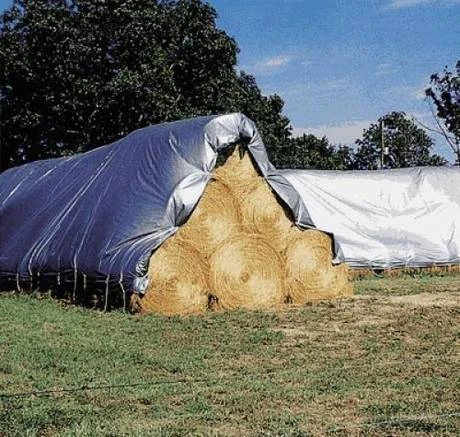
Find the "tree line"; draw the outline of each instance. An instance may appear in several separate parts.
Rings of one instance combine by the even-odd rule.
[[[217,12],[203,0],[17,0],[0,17],[0,102],[1,106],[0,171],[29,161],[78,153],[112,142],[134,130],[152,124],[203,115],[241,111],[255,121],[264,139],[270,159],[277,167],[332,169],[369,169],[446,164],[445,159],[432,153],[434,144],[427,132],[399,111],[387,114],[369,127],[354,147],[331,145],[328,139],[307,135],[296,138],[292,137],[289,119],[283,113],[283,99],[277,95],[263,96],[254,77],[237,69],[238,44],[216,25]],[[426,92],[441,133],[450,144],[460,165],[459,139],[460,135],[459,61],[454,72],[447,70],[431,77],[431,86]],[[382,151],[382,142],[389,148]]]

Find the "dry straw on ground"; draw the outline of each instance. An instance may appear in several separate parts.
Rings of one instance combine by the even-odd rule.
[[[208,285],[208,268],[200,252],[190,244],[173,237],[164,243],[154,254],[150,259],[149,272],[149,285],[146,295],[137,303],[142,313],[160,313],[166,315],[182,315],[204,313],[207,308],[209,286]]]
[[[270,308],[282,305],[285,299],[284,272],[282,259],[267,240],[256,234],[248,234],[244,233],[233,237],[222,243],[212,255],[210,261],[210,283],[213,290],[213,294],[217,296],[220,307],[229,309],[240,308],[256,309],[261,308]]]

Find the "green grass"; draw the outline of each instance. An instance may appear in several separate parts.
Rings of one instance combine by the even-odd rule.
[[[460,425],[459,404],[459,362],[460,276],[413,277],[355,280],[356,299],[288,309],[280,313],[239,311],[185,318],[143,317],[114,312],[106,314],[65,305],[53,300],[6,293],[0,296],[0,436],[49,435],[271,435],[460,435]]]

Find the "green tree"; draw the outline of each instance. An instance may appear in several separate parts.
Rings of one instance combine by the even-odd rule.
[[[331,145],[326,137],[318,138],[311,134],[307,135],[305,134],[299,137],[291,138],[285,142],[284,147],[279,149],[279,165],[281,168],[308,169],[326,169],[345,170],[353,168],[353,153],[352,149],[346,146],[335,146]]]
[[[432,153],[434,142],[425,131],[417,126],[413,121],[409,120],[403,112],[392,112],[379,119],[377,123],[371,125],[368,129],[364,131],[363,138],[356,141],[357,149],[355,155],[354,167],[358,169],[378,169],[382,167],[382,138],[384,146],[383,163],[383,168],[398,168],[420,166],[429,166],[446,165],[446,160],[440,156]]]
[[[450,72],[446,66],[442,75],[434,74],[430,77],[432,86],[425,90],[425,94],[436,107],[436,113],[432,110],[434,116],[439,130],[434,130],[443,135],[443,136],[452,149],[456,157],[456,165],[460,165],[460,59],[456,65],[456,72]]]
[[[242,112],[256,122],[258,128],[262,135],[270,159],[275,166],[279,166],[283,160],[284,146],[289,140],[291,134],[290,127],[290,121],[287,117],[282,115],[282,111],[284,104],[283,100],[277,95],[267,96],[263,96],[258,86],[254,77],[243,72],[241,72],[238,82],[237,90],[232,97],[233,100],[227,108],[231,111],[235,111]]]
[[[15,0],[13,6],[0,16],[0,81],[1,125],[0,170],[28,161],[85,151],[113,141],[133,130],[151,124],[194,116],[235,111],[244,112],[256,122],[269,147],[269,153],[276,164],[277,150],[289,135],[289,120],[282,115],[283,101],[278,95],[263,97],[253,77],[235,71],[238,49],[234,40],[216,27],[216,11],[206,2],[199,0]]]

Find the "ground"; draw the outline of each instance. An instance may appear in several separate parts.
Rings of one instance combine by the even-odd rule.
[[[105,314],[62,304],[53,300],[9,293],[0,295],[0,436],[23,435],[276,435],[460,435],[459,362],[460,276],[418,276],[414,277],[364,279],[355,282],[356,297],[350,300],[318,303],[277,312],[229,312],[202,317],[174,318],[129,315],[118,312]]]

